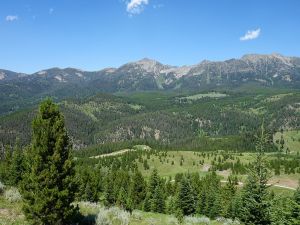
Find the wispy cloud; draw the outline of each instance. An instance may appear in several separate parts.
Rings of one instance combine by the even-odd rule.
[[[54,11],[54,8],[50,8],[49,10],[49,14],[52,15]]]
[[[247,32],[244,36],[240,37],[241,42],[242,41],[246,41],[251,40],[258,38],[261,32],[261,29],[259,28],[255,30],[251,30],[247,31]]]
[[[18,16],[16,15],[7,15],[5,19],[7,22],[12,22],[18,20]]]
[[[162,4],[156,4],[152,6],[154,7],[152,8],[157,9],[159,9],[165,6]]]
[[[148,5],[149,1],[150,0],[131,0],[126,3],[127,5],[127,12],[132,15],[135,14],[139,14],[143,11],[145,6]]]

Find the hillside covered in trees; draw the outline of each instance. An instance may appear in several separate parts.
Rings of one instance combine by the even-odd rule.
[[[289,141],[284,134],[283,128],[279,133],[282,138],[273,140],[271,130],[266,130],[263,121],[254,132],[252,141],[253,151],[241,153],[242,149],[225,149],[212,151],[207,135],[200,134],[198,144],[207,150],[199,148],[191,151],[187,148],[181,151],[171,146],[164,146],[155,142],[147,142],[153,147],[138,145],[141,140],[101,144],[73,152],[65,125],[65,119],[58,106],[48,99],[41,104],[32,124],[32,135],[30,145],[22,145],[18,139],[13,147],[7,145],[3,147],[0,163],[0,205],[5,203],[4,212],[10,212],[20,224],[114,224],[141,224],[145,223],[166,224],[251,224],[256,225],[265,224],[275,225],[280,224],[297,225],[300,221],[299,185],[287,186],[274,184],[274,178],[281,182],[284,177],[296,183],[300,173],[300,157],[297,145],[299,140],[292,139],[292,143],[285,145],[285,140]],[[113,96],[115,105],[124,107],[133,104]],[[12,217],[5,213],[4,218],[0,215],[0,222],[11,224]],[[284,95],[269,97],[267,101],[279,101]],[[175,97],[176,101],[189,101],[193,97]],[[234,144],[233,139],[230,139],[228,148]],[[135,99],[134,110],[139,102]],[[148,223],[145,217],[152,216]],[[214,144],[215,148],[223,146]],[[133,110],[131,106],[126,110]],[[124,114],[129,112],[124,110]]]
[[[242,150],[254,150],[253,138],[258,127],[264,118],[267,129],[274,134],[282,129],[286,130],[299,129],[300,125],[300,104],[300,94],[296,91],[282,91],[272,90],[249,91],[241,90],[237,92],[233,91],[194,93],[173,93],[153,92],[135,93],[117,96],[113,95],[101,94],[92,97],[80,99],[70,99],[59,102],[59,106],[65,116],[68,131],[75,149],[106,143],[114,143],[130,141],[137,141],[141,143],[149,142],[171,148],[179,148],[183,147],[191,149],[205,147],[214,150],[232,148]],[[8,115],[0,117],[0,145],[12,145],[18,137],[23,144],[28,144],[31,136],[31,122],[36,114],[35,108],[31,108]],[[202,143],[211,143],[207,145]]]

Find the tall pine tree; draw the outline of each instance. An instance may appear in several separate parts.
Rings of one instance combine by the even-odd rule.
[[[266,133],[263,125],[262,124],[260,134],[257,138],[256,150],[257,152],[255,160],[250,168],[246,184],[244,188],[242,196],[241,219],[245,224],[262,225],[266,225],[271,223],[270,218],[270,214],[269,210],[271,203],[269,197],[268,187],[267,182],[270,177],[270,174],[267,168],[266,162],[265,149],[269,139]]]
[[[196,207],[196,197],[192,188],[190,180],[190,177],[185,177],[181,180],[177,197],[177,207],[181,210],[184,215],[190,215],[195,213]]]
[[[156,187],[153,194],[152,198],[150,202],[151,202],[151,211],[153,212],[164,213],[165,211],[165,200],[162,186],[161,181]]]
[[[130,189],[130,197],[132,201],[134,209],[135,208],[142,208],[142,205],[141,205],[144,200],[146,196],[146,184],[144,179],[140,171],[136,170],[132,178],[132,181]]]
[[[23,209],[26,217],[32,224],[45,225],[62,225],[71,224],[78,211],[78,207],[73,206],[77,186],[74,181],[75,173],[73,159],[71,153],[71,147],[65,127],[64,118],[57,107],[49,98],[41,103],[37,117],[34,120],[32,125],[33,131],[31,146],[26,162],[28,163],[28,168],[23,177],[23,181],[21,186],[21,190],[24,201]]]
[[[20,144],[19,139],[17,139],[16,142],[12,156],[11,162],[10,165],[9,184],[13,186],[17,186],[22,179],[22,175],[23,175],[25,169],[24,166],[24,159],[22,150]]]

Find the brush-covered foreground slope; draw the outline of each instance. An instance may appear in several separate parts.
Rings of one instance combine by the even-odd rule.
[[[173,215],[169,215],[157,213],[145,212],[137,210],[134,210],[132,214],[129,213],[116,207],[106,208],[102,205],[98,203],[86,202],[78,202],[79,208],[83,216],[83,221],[80,223],[83,225],[95,224],[95,221],[99,212],[105,210],[109,212],[110,219],[111,225],[129,224],[130,225],[147,225],[151,224],[160,225],[170,225],[179,224],[177,219]],[[30,224],[25,218],[21,209],[22,207],[22,202],[11,202],[7,201],[4,197],[0,195],[0,225],[28,225]],[[199,216],[195,218],[186,217],[184,222],[181,224],[186,225],[190,225],[189,220],[196,221],[203,221],[211,225],[219,225],[228,224],[231,220],[222,218],[224,219],[218,221],[214,220],[210,220],[209,218],[203,216]],[[124,222],[127,221],[128,223]]]
[[[142,140],[153,141],[164,145],[177,146],[177,147],[191,145],[202,138],[208,137],[216,143],[220,141],[234,140],[235,144],[242,144],[244,148],[253,147],[251,136],[258,128],[264,118],[267,128],[273,131],[299,129],[300,125],[300,92],[275,92],[267,92],[256,93],[245,93],[227,92],[219,93],[213,92],[185,94],[151,92],[130,94],[125,97],[121,97],[105,94],[101,94],[80,100],[66,100],[59,103],[60,107],[66,118],[66,125],[75,147],[80,147],[97,144],[133,140]],[[18,136],[23,143],[29,143],[31,132],[31,122],[36,112],[37,107],[0,117],[0,141],[4,144],[13,144]],[[207,144],[204,140],[200,144]]]
[[[278,54],[264,55],[251,54],[253,55],[246,55],[239,59],[232,59],[224,61],[216,62],[206,60],[196,65],[179,67],[165,65],[152,59],[143,59],[139,61],[126,64],[118,68],[112,68],[104,69],[99,71],[89,72],[71,68],[62,69],[56,68],[45,70],[32,74],[17,73],[5,70],[0,70],[0,114],[10,113],[37,103],[44,96],[52,96],[58,100],[68,97],[75,97],[90,96],[100,92],[110,93],[140,91],[171,90],[189,90],[200,91],[219,88],[227,89],[237,88],[245,84],[253,83],[257,86],[288,88],[300,88],[300,58],[294,57],[286,57]]]

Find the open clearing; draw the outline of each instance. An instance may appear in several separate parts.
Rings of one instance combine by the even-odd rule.
[[[284,147],[286,148],[284,149],[289,148],[291,154],[292,153],[300,152],[300,131],[296,130],[292,131],[284,131],[283,133],[279,132],[277,132],[274,136],[274,142],[276,143],[277,140],[280,141],[282,135],[285,142]],[[279,146],[279,144],[276,145]]]
[[[142,173],[146,177],[150,177],[153,169],[157,169],[160,175],[161,176],[167,178],[171,177],[173,179],[177,173],[197,173],[201,176],[205,176],[209,171],[211,167],[213,159],[217,159],[223,154],[219,153],[215,155],[211,152],[205,152],[206,156],[204,157],[202,156],[202,152],[184,151],[166,151],[166,157],[162,156],[162,152],[155,154],[143,155],[143,161],[136,160],[138,168]],[[299,178],[299,174],[282,174],[280,175],[273,175],[269,182],[274,187],[285,189],[295,190],[298,186]],[[147,146],[143,145],[139,145],[134,147],[131,149],[125,149],[118,151],[106,154],[99,155],[90,157],[91,158],[99,158],[115,156],[120,156],[124,154],[139,150],[146,151],[152,150]],[[231,153],[234,159],[228,159],[227,162],[236,162],[238,159],[242,164],[247,164],[254,160],[254,153]],[[231,169],[226,169],[228,170],[217,171],[217,173],[221,178],[222,180],[226,181],[228,176],[231,174]],[[238,178],[243,184],[246,180],[246,175],[238,175]],[[277,156],[272,153],[268,153],[266,158],[271,159]],[[144,168],[144,160],[146,160],[149,166],[149,170]]]
[[[180,98],[182,99],[193,100],[196,100],[204,98],[223,98],[227,96],[226,94],[215,92],[211,92],[209,93],[197,94],[185,97]]]

